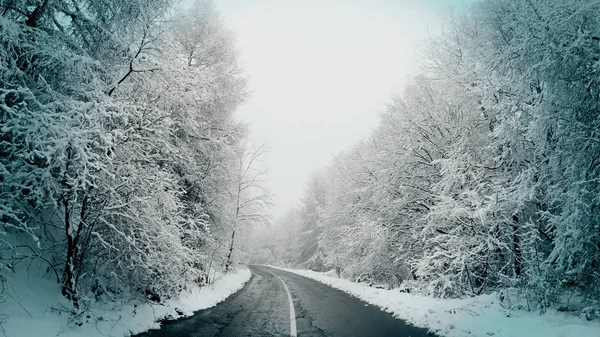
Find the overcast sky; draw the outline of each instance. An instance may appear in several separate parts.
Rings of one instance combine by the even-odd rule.
[[[214,0],[229,27],[236,31],[243,69],[250,77],[251,98],[238,110],[239,118],[252,124],[252,137],[257,141],[268,140],[271,150],[265,161],[270,171],[270,190],[275,193],[274,216],[281,216],[298,201],[312,172],[328,163],[334,154],[349,147],[376,126],[378,117],[393,94],[400,93],[411,72],[415,69],[415,45],[432,31],[439,29],[440,14],[449,6],[462,6],[464,1],[390,0],[357,1],[313,0],[296,1],[284,0]]]

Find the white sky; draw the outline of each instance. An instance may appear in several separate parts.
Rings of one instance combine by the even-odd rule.
[[[445,1],[423,0],[346,0],[306,0],[302,1],[280,0],[214,0],[228,26],[236,31],[243,69],[250,77],[252,96],[238,111],[239,118],[252,124],[252,136],[256,141],[267,140],[271,150],[265,159],[270,171],[270,190],[276,194],[273,212],[276,217],[281,216],[298,201],[312,172],[328,164],[332,156],[352,145],[377,125],[378,117],[393,94],[400,93],[410,73],[414,68],[415,44],[439,27],[439,14],[450,5],[462,5],[462,0]]]

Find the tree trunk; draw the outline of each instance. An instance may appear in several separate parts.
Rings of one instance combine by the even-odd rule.
[[[75,269],[77,258],[77,245],[76,238],[73,231],[71,220],[70,200],[72,187],[68,181],[68,173],[71,162],[72,152],[69,147],[67,150],[67,161],[65,167],[62,184],[65,188],[65,192],[62,198],[62,202],[64,209],[64,225],[67,242],[67,248],[64,272],[63,273],[63,278],[62,295],[71,301],[76,309],[79,309],[79,304],[77,294],[75,274]]]
[[[518,228],[519,230],[518,223],[519,219],[517,215],[513,215],[512,220],[513,218],[513,242],[514,264],[514,270],[516,278],[520,277],[522,269],[522,254],[521,249],[520,238],[518,234]]]
[[[45,0],[42,4],[38,5],[29,15],[25,23],[27,26],[32,27],[37,27],[38,22],[44,13],[44,12],[49,1],[50,0]]]
[[[225,271],[228,272],[230,268],[231,264],[232,253],[234,248],[235,230],[235,228],[232,233],[232,236],[231,243],[225,267]]]
[[[67,196],[63,202],[65,215],[65,232],[67,240],[67,251],[64,271],[63,274],[63,278],[62,295],[71,301],[77,310],[79,306],[77,295],[74,269],[75,271],[76,249],[74,239],[71,231],[70,214],[68,197]]]

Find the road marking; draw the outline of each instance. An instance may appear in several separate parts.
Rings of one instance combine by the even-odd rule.
[[[290,318],[290,336],[293,337],[297,337],[297,331],[296,324],[295,311],[290,291],[285,283],[279,276],[274,273],[270,271],[267,271],[279,279],[282,283],[287,294],[289,304]]]

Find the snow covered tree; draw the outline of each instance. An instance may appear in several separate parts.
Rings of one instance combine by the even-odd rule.
[[[319,240],[327,265],[350,277],[365,274],[390,276],[395,273],[414,289],[437,296],[468,296],[506,288],[517,288],[523,291],[530,304],[543,310],[558,299],[563,290],[577,291],[591,303],[598,300],[598,249],[600,240],[597,215],[598,201],[598,64],[600,45],[597,1],[486,0],[476,4],[466,13],[450,13],[441,36],[434,38],[424,52],[422,74],[414,79],[403,94],[395,98],[381,118],[382,122],[370,137],[338,156],[327,169],[327,192],[318,214],[322,225]]]
[[[267,150],[266,144],[257,145],[247,144],[243,144],[239,150],[237,167],[238,171],[233,180],[234,184],[233,196],[235,201],[234,205],[235,209],[232,217],[231,240],[225,264],[225,270],[228,271],[232,264],[232,258],[235,245],[236,232],[239,240],[240,232],[247,232],[250,226],[267,226],[270,220],[269,209],[271,205],[271,195],[265,186],[267,177],[267,170],[260,164]]]
[[[112,113],[112,105],[103,92],[102,71],[92,59],[77,54],[61,35],[56,36],[42,30],[13,22],[2,18],[3,62],[1,94],[3,100],[2,119],[2,165],[3,223],[10,228],[18,228],[33,236],[38,248],[42,248],[40,227],[47,227],[48,214],[53,214],[59,223],[66,241],[63,281],[63,294],[73,300],[74,306],[78,306],[76,291],[76,276],[82,254],[80,243],[84,234],[85,222],[93,205],[89,205],[90,198],[101,183],[101,177],[109,164],[114,135],[103,125]]]
[[[301,221],[296,249],[297,249],[295,266],[306,267],[313,270],[324,271],[324,253],[319,243],[322,227],[321,210],[326,201],[327,191],[327,180],[325,172],[317,172],[312,176],[297,211],[301,217]]]
[[[233,121],[232,113],[245,97],[245,80],[238,67],[234,42],[211,3],[199,2],[190,14],[175,17],[168,24],[170,1],[111,1],[28,1],[2,3],[0,54],[3,60],[0,90],[2,112],[1,159],[2,230],[9,234],[3,244],[14,247],[18,233],[25,233],[45,260],[63,267],[63,293],[78,308],[89,290],[99,299],[104,294],[129,291],[157,299],[174,295],[192,283],[204,281],[209,268],[206,264],[215,247],[214,242],[224,241],[228,226],[226,220],[230,205],[234,204],[229,179],[237,169],[235,165],[236,152],[245,136],[245,126]],[[199,38],[191,48],[186,33],[192,32]]]

